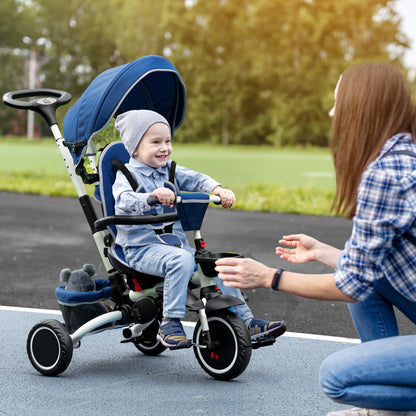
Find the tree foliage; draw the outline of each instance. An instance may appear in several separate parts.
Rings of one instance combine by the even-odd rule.
[[[388,1],[367,1],[351,0],[340,2],[329,0],[312,1],[298,0],[287,1],[283,0],[201,0],[193,3],[192,8],[179,2],[178,9],[182,19],[177,19],[172,15],[167,27],[172,33],[172,58],[181,69],[181,73],[187,82],[190,97],[189,112],[191,121],[184,129],[187,136],[203,137],[206,133],[217,142],[251,144],[326,144],[329,121],[327,115],[332,99],[332,92],[339,75],[348,64],[361,60],[391,60],[388,45],[402,43],[397,40],[398,28],[394,13]],[[377,19],[373,18],[384,10],[384,18]]]
[[[1,65],[0,86],[0,91],[2,94],[11,90],[17,90],[26,88],[27,70],[27,60],[29,55],[30,43],[30,38],[35,37],[36,28],[31,27],[30,23],[33,16],[33,10],[17,0],[0,0],[1,7],[0,20],[0,61]],[[22,131],[19,124],[25,119],[22,114],[10,109],[3,107],[0,111],[0,133],[8,131],[18,134]]]
[[[399,65],[407,40],[399,30],[400,21],[394,10],[394,0],[345,0],[341,2],[330,0],[122,0],[33,0],[31,12],[36,12],[35,20],[42,29],[39,36],[47,40],[42,48],[44,86],[69,90],[75,97],[82,92],[94,76],[106,69],[149,54],[163,55],[172,61],[180,73],[187,87],[188,100],[186,120],[174,139],[189,142],[209,141],[224,144],[303,145],[326,145],[329,122],[327,114],[333,100],[333,90],[339,75],[350,64],[364,60],[391,61]],[[0,0],[14,4],[18,0]]]

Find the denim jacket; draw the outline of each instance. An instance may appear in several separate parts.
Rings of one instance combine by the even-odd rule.
[[[132,158],[126,165],[138,184],[143,186],[145,193],[133,191],[128,181],[122,172],[118,171],[112,190],[115,201],[115,215],[142,215],[147,211],[154,207],[147,205],[147,199],[151,192],[160,187],[164,187],[164,181],[169,179],[170,160],[166,166],[155,169],[140,162]],[[122,247],[137,246],[142,246],[153,243],[161,243],[154,231],[149,225],[117,225],[117,230],[116,243]],[[200,192],[210,193],[219,183],[208,176],[178,165],[176,166],[175,183],[176,187],[181,191]],[[176,221],[173,226],[173,233],[180,239],[183,244],[187,244],[186,236],[179,221]],[[158,213],[162,213],[162,207],[158,206],[156,209]]]

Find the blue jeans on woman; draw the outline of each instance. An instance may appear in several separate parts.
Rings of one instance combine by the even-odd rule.
[[[395,289],[391,285],[385,278],[377,280],[374,286],[375,292],[364,301],[357,303],[350,303],[348,305],[355,327],[362,342],[386,337],[390,337],[399,335],[397,322],[393,306],[397,307],[406,317],[416,324],[416,302],[413,302],[403,296]]]
[[[188,283],[195,270],[194,249],[187,245],[182,248],[163,244],[148,244],[150,245],[139,247],[127,247],[123,250],[129,266],[143,273],[158,276],[164,276],[163,316],[171,318],[184,318],[186,309],[186,298]],[[251,310],[247,305],[239,289],[224,286],[223,282],[220,278],[216,278],[217,285],[224,294],[237,297],[244,302],[242,305],[234,306],[232,310],[247,324],[253,317]]]
[[[409,411],[416,410],[416,335],[390,337],[367,342],[341,350],[331,355],[322,362],[320,370],[320,383],[323,390],[330,398],[339,403],[365,408],[399,411]]]

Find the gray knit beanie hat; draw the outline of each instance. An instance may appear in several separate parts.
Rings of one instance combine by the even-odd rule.
[[[121,114],[116,118],[115,127],[120,133],[121,140],[131,157],[132,156],[145,133],[154,123],[164,123],[170,128],[168,121],[163,116],[156,112],[149,110],[132,110]]]

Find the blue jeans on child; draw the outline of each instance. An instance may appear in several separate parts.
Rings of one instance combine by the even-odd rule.
[[[195,269],[195,263],[194,256],[195,250],[189,246],[185,245],[181,248],[163,244],[151,244],[141,247],[128,247],[123,250],[128,264],[136,270],[148,274],[165,277],[164,284],[163,316],[173,318],[184,318],[186,309],[186,296],[188,283]],[[245,302],[245,304],[233,307],[233,311],[246,323],[254,316]],[[222,279],[216,278],[217,285],[224,294],[237,297],[244,301],[244,299],[239,289],[224,286]]]
[[[416,410],[416,335],[390,337],[363,343],[359,345],[344,349],[331,355],[322,362],[320,370],[320,379],[321,387],[326,394],[335,401],[343,404],[373,409],[404,411]]]
[[[406,317],[416,324],[416,302],[413,302],[403,296],[393,288],[386,278],[382,278],[377,281],[374,286],[375,292],[364,301],[357,303],[350,303],[348,305],[355,327],[362,342],[368,341],[381,338],[395,336],[399,335],[398,327],[393,305],[399,309]]]

